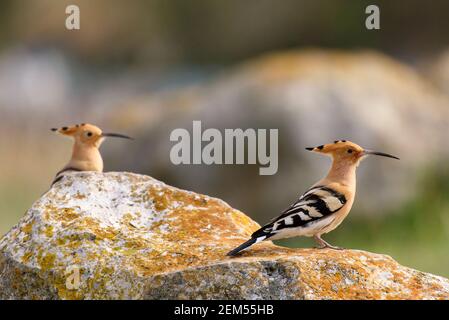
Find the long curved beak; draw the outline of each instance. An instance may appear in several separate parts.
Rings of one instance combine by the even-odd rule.
[[[127,139],[134,140],[133,138],[122,134],[114,133],[102,133],[102,137],[113,137]]]
[[[399,160],[401,160],[397,157],[386,153],[380,152],[369,150],[364,150],[363,153],[363,155],[375,155],[387,157]]]

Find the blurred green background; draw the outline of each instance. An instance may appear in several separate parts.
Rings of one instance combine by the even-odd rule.
[[[49,133],[48,128],[84,122],[96,123],[106,130],[131,134],[137,138],[135,142],[106,142],[102,148],[106,170],[127,171],[148,174],[167,183],[221,198],[262,224],[281,211],[328,169],[328,162],[304,151],[304,147],[317,145],[338,139],[349,139],[366,147],[400,155],[400,164],[378,159],[365,161],[359,169],[358,196],[351,214],[340,227],[324,238],[336,245],[388,254],[403,264],[421,270],[449,277],[449,18],[449,2],[396,1],[228,0],[171,0],[133,1],[103,0],[37,1],[3,0],[0,4],[0,233],[5,234],[47,189],[52,178],[70,156],[70,142]],[[259,176],[257,166],[174,166],[169,161],[169,132],[177,127],[191,128],[192,120],[202,120],[205,127],[228,128],[279,128],[279,173],[274,176]],[[81,30],[70,31],[65,28],[65,7],[76,3],[81,9]],[[381,11],[381,30],[365,30],[365,9],[368,4],[378,4]],[[310,239],[291,239],[278,243],[291,246],[312,246]]]

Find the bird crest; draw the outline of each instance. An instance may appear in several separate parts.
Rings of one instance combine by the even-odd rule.
[[[306,150],[323,154],[330,156],[335,159],[335,158],[342,159],[351,159],[357,161],[368,155],[375,155],[387,157],[396,159],[400,159],[399,158],[389,154],[365,149],[358,145],[350,141],[346,140],[336,140],[332,143],[326,144],[315,147],[307,147]]]
[[[131,137],[121,134],[115,133],[103,133],[101,129],[94,125],[86,123],[83,123],[70,126],[66,126],[59,128],[52,128],[51,131],[70,137],[74,139],[76,143],[78,143],[97,146],[97,148],[106,137],[115,137],[119,138],[132,139]]]

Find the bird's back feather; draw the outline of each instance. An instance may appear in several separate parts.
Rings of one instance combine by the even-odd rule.
[[[70,171],[82,171],[74,167],[65,167],[56,174],[54,179],[50,186],[52,186],[56,183],[60,181],[64,176],[64,173]]]
[[[306,228],[311,225],[330,216],[338,211],[346,204],[347,200],[343,194],[327,186],[315,186],[307,191],[294,203],[288,208],[282,212],[282,214],[274,219],[269,223],[252,234],[252,238],[259,238],[263,236],[267,239],[286,231],[297,228]]]
[[[227,254],[229,256],[233,256],[254,244],[270,238],[282,238],[282,233],[287,237],[295,235],[295,231],[301,228],[315,230],[316,227],[323,228],[322,224],[325,225],[332,222],[332,216],[342,208],[347,202],[346,197],[341,193],[330,187],[321,185],[313,187],[307,191],[294,203],[288,208],[282,212],[282,214],[252,234],[251,238]]]

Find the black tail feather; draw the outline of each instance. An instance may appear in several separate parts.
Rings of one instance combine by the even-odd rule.
[[[256,242],[257,238],[252,238],[242,244],[236,248],[227,253],[227,256],[234,256],[238,254],[239,252],[248,247],[252,245]]]

